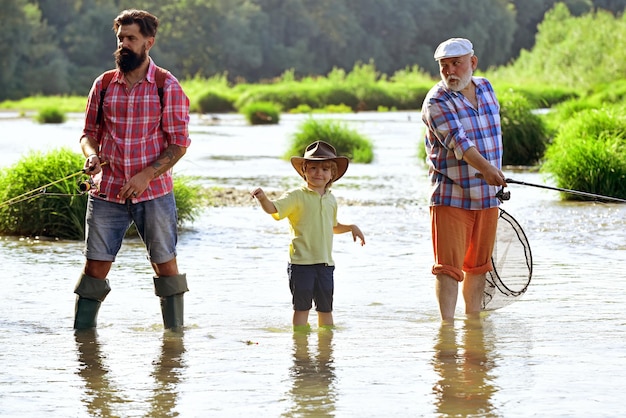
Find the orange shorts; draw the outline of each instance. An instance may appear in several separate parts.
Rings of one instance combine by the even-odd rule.
[[[432,240],[435,260],[432,269],[433,275],[442,274],[449,275],[458,281],[462,281],[465,273],[476,275],[484,274],[492,269],[491,259],[495,241],[499,209],[493,208],[482,210],[468,210],[446,206],[430,206]]]

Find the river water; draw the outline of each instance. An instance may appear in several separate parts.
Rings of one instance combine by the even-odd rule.
[[[187,275],[191,292],[186,294],[186,329],[181,337],[163,332],[158,300],[153,294],[151,270],[139,241],[127,239],[109,276],[113,290],[101,307],[97,332],[76,334],[72,330],[74,299],[73,288],[83,264],[82,243],[6,237],[0,239],[0,262],[5,272],[0,280],[0,416],[15,417],[207,417],[255,416],[272,417],[436,417],[459,416],[502,417],[613,417],[623,415],[622,385],[626,384],[626,279],[626,209],[623,205],[563,202],[557,192],[518,185],[509,186],[512,198],[502,206],[520,222],[529,240],[534,258],[533,281],[521,300],[475,319],[465,319],[461,298],[453,326],[441,326],[434,294],[425,169],[416,156],[423,130],[416,111],[323,116],[337,118],[370,138],[376,148],[373,164],[352,164],[333,192],[347,203],[339,208],[339,221],[359,224],[368,243],[362,248],[346,234],[335,236],[335,330],[318,329],[311,314],[311,333],[294,333],[291,328],[291,306],[286,274],[288,227],[285,221],[276,222],[251,200],[248,206],[209,208],[180,232],[179,266]],[[197,175],[204,184],[251,189],[257,186],[279,191],[300,184],[290,163],[280,158],[305,116],[284,115],[277,126],[249,127],[235,114],[217,119],[193,117],[191,149],[176,168],[178,174]],[[0,166],[10,166],[30,149],[46,150],[64,145],[78,149],[80,114],[61,125],[41,125],[5,114],[0,121]],[[508,178],[549,185],[540,173],[506,171]]]

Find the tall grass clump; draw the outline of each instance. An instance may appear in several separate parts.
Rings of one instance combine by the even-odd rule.
[[[551,110],[542,116],[547,133],[549,137],[554,137],[564,124],[577,117],[579,113],[589,110],[595,110],[603,107],[603,105],[593,98],[587,97],[583,98],[569,100],[558,104],[550,109]]]
[[[225,92],[208,89],[202,93],[199,93],[195,103],[191,110],[202,114],[211,113],[229,113],[235,111],[234,103],[235,99],[229,94]]]
[[[503,165],[516,165],[529,166],[537,164],[542,157],[547,144],[546,132],[541,118],[533,113],[529,102],[523,95],[513,92],[506,92],[499,95],[499,101],[501,108],[500,114],[501,118],[503,149]]]
[[[179,227],[186,223],[194,221],[202,208],[208,203],[208,199],[205,194],[202,187],[199,183],[194,183],[195,179],[190,176],[174,175],[173,179],[175,200],[177,209]]]
[[[554,179],[558,187],[583,191],[613,197],[626,198],[626,117],[624,117],[624,106],[607,109],[583,111],[564,125],[554,139],[553,143],[548,146],[542,171],[549,173]],[[564,199],[585,199],[574,195],[567,194]]]
[[[78,182],[88,179],[81,171],[85,157],[66,148],[60,148],[44,154],[34,151],[24,156],[13,166],[0,170],[0,234],[19,236],[41,236],[76,240],[83,239],[87,198],[87,194],[81,194],[78,188]],[[204,200],[200,185],[194,185],[191,178],[174,176],[175,195],[180,225],[188,221],[193,221]],[[55,183],[34,194],[28,193],[51,183]],[[26,199],[13,199],[23,195]],[[11,204],[5,202],[16,202]]]
[[[86,196],[78,193],[77,181],[80,177],[76,176],[48,187],[40,193],[34,194],[32,199],[6,206],[0,203],[0,233],[6,235],[55,237],[69,239],[83,238]],[[84,158],[66,148],[62,148],[48,153],[32,152],[23,157],[13,166],[0,171],[0,201],[4,202],[79,172],[83,166]]]
[[[66,122],[66,116],[63,111],[56,107],[44,107],[39,111],[35,117],[36,121],[43,124],[58,124]]]
[[[280,106],[271,102],[255,102],[247,105],[242,108],[241,111],[250,125],[257,125],[278,124],[280,119]]]
[[[347,156],[353,163],[371,163],[374,157],[373,150],[373,146],[370,140],[355,130],[348,127],[343,123],[329,119],[319,119],[309,118],[301,124],[299,128],[293,136],[291,145],[284,158],[289,158],[293,156],[302,156],[307,146],[312,143],[319,140],[326,142],[334,146],[338,155]]]

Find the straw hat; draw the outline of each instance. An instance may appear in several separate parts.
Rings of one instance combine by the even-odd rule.
[[[304,178],[304,169],[303,165],[305,161],[321,161],[332,160],[336,162],[337,166],[337,171],[336,176],[331,180],[334,182],[341,178],[345,173],[348,167],[349,159],[343,156],[337,156],[335,148],[331,145],[322,141],[316,141],[306,147],[303,157],[291,157],[291,161],[292,165],[299,174],[300,176]]]

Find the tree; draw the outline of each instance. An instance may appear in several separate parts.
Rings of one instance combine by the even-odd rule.
[[[28,7],[28,0],[1,0],[0,28],[1,26],[3,31],[0,31],[0,100],[23,98],[17,85],[18,78],[16,72],[19,60],[19,51],[23,51],[27,49],[30,36],[31,28],[28,24],[27,14],[25,9]]]

